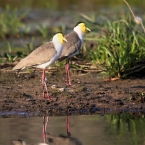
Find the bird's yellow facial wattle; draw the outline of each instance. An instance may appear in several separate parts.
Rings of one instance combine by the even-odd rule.
[[[62,45],[63,44],[65,44],[63,43],[68,41],[64,38],[64,37],[62,33],[59,33],[57,34],[59,39]]]
[[[85,34],[87,30],[88,31],[92,31],[90,29],[86,27],[84,23],[80,23],[79,26],[80,26],[83,33]]]

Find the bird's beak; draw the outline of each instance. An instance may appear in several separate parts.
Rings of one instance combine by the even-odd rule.
[[[69,42],[65,39],[67,38],[63,38],[64,43],[65,42]]]
[[[86,30],[90,32],[92,31],[90,29],[86,27]]]

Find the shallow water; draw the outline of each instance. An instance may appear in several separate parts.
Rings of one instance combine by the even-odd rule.
[[[90,115],[74,116],[70,116],[70,126],[71,138],[75,138],[84,145],[117,145],[115,144],[122,145],[131,145],[138,144],[140,145],[145,143],[145,138],[144,136],[145,132],[144,130],[145,126],[145,122],[144,115],[135,116],[131,114],[121,114],[117,115]],[[0,144],[9,145],[11,145],[13,140],[21,139],[25,141],[26,143],[30,144],[43,143],[42,132],[43,118],[41,117],[32,117],[30,118],[1,118],[0,121],[1,134],[0,137]],[[58,140],[59,138],[59,142],[58,144],[62,145],[62,138],[58,136],[61,135],[59,134],[66,136],[66,119],[65,115],[60,117],[49,117],[49,120],[47,128],[47,132],[54,137],[55,135],[54,141],[56,137]],[[63,144],[67,145],[67,140],[66,143],[63,139]],[[49,145],[51,144],[50,142]]]

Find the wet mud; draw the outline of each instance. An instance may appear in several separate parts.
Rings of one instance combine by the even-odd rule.
[[[119,113],[124,112],[145,112],[145,82],[144,78],[140,79],[135,78],[123,80],[109,81],[104,81],[100,73],[94,72],[85,72],[71,69],[71,77],[73,86],[66,88],[65,81],[65,71],[62,69],[55,71],[46,70],[47,83],[49,92],[52,98],[53,97],[57,99],[55,101],[42,98],[41,70],[31,70],[31,73],[25,70],[17,74],[15,72],[11,71],[11,67],[7,69],[1,69],[0,74],[0,117],[29,116],[38,116],[47,115],[52,116],[70,115],[93,114]]]

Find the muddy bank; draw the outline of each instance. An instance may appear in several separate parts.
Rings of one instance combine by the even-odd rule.
[[[14,72],[10,71],[8,70],[1,70],[0,75],[0,117],[21,116],[40,116],[45,114],[50,115],[69,115],[92,114],[117,113],[124,112],[145,112],[145,88],[144,79],[134,79],[120,80],[105,82],[101,77],[100,73],[92,72],[85,73],[81,72],[71,69],[71,74],[73,87],[68,88],[65,87],[65,74],[64,70],[55,71],[53,72],[47,71],[46,75],[47,79],[48,88],[51,96],[56,98],[56,101],[50,101],[42,98],[41,74],[41,70],[37,70],[33,73],[29,73],[26,71],[22,72],[18,75]]]

